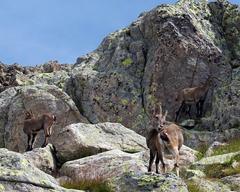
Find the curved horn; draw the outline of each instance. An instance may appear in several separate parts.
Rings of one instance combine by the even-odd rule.
[[[160,102],[159,105],[159,113],[162,117],[162,107]]]
[[[168,110],[166,110],[164,115],[165,119],[168,114]]]

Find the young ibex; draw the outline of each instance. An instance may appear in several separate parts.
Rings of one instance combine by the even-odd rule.
[[[33,149],[33,145],[36,139],[37,133],[41,130],[43,129],[44,130],[45,140],[42,146],[43,147],[44,147],[48,144],[48,140],[52,133],[52,126],[53,124],[56,120],[56,116],[52,114],[48,113],[44,113],[41,117],[35,118],[31,110],[31,112],[26,112],[25,115],[24,125],[23,130],[26,135],[27,135],[28,139],[28,146],[26,150],[27,151],[29,151]]]
[[[160,105],[159,107],[160,111],[159,114],[155,114],[156,119],[157,117],[158,124],[156,128],[151,130],[147,138],[147,145],[150,150],[150,158],[149,163],[148,172],[151,172],[152,165],[155,157],[156,155],[155,165],[156,163],[156,173],[159,173],[158,168],[159,164],[159,160],[160,160],[163,166],[163,172],[165,172],[165,164],[163,159],[164,153],[164,149],[167,149],[173,155],[175,159],[175,163],[174,166],[176,169],[177,174],[179,177],[179,151],[181,147],[183,144],[183,136],[182,131],[180,127],[173,123],[169,122],[166,121],[167,112],[167,110],[163,116],[162,111],[162,109]]]
[[[181,104],[178,110],[176,111],[175,122],[177,122],[180,114],[184,106],[188,106],[188,108],[187,112],[190,118],[191,118],[190,109],[191,111],[191,105],[196,104],[197,113],[197,117],[202,117],[203,111],[203,107],[207,94],[212,82],[212,77],[210,76],[203,85],[198,86],[190,88],[185,88],[181,90],[180,91],[177,96],[176,99],[180,104],[181,102]]]

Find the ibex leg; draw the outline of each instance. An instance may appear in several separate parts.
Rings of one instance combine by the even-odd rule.
[[[175,122],[177,122],[180,114],[181,114],[182,109],[184,105],[184,102],[182,102],[181,106],[179,108],[176,112]]]
[[[28,145],[26,151],[28,151],[32,150],[31,143],[31,134],[29,134],[27,135],[28,139],[28,143],[27,141]]]
[[[48,126],[48,124],[46,124],[45,123],[44,128],[45,139],[43,144],[42,147],[46,147],[48,143],[49,137],[51,136],[52,132],[52,126]]]
[[[159,159],[161,161],[163,168],[163,172],[164,174],[166,170],[165,169],[165,164],[163,159],[163,155],[162,152],[158,152],[157,155],[155,163],[156,165],[156,173],[159,173],[158,168],[159,170]]]
[[[41,146],[42,148],[47,146],[49,137],[50,136],[46,136],[45,134],[45,139],[43,145]]]
[[[199,103],[200,107],[200,113],[199,114],[201,118],[203,115],[203,111],[204,99],[203,101],[199,101],[200,105]]]
[[[189,116],[190,119],[191,117],[191,105],[189,103],[187,112]]]
[[[37,134],[35,133],[33,134],[32,135],[31,148],[32,150],[33,148],[33,146],[36,140],[36,138]]]
[[[150,158],[149,163],[148,172],[151,172],[153,162],[155,157],[155,152],[154,154],[152,150],[150,150]]]
[[[175,158],[175,162],[174,167],[175,167],[177,176],[179,176],[179,161],[180,157],[179,156],[179,152],[177,148],[174,148],[172,152]]]

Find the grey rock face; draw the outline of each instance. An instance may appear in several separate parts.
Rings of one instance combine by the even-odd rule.
[[[218,181],[213,181],[202,178],[195,177],[191,179],[190,180],[191,186],[194,186],[194,188],[196,191],[207,192],[211,191],[212,192],[232,192],[231,188]]]
[[[52,145],[50,144],[43,148],[36,148],[31,151],[27,152],[23,154],[26,159],[32,164],[39,169],[50,175],[55,173],[57,169],[57,164],[55,156],[55,152]]]
[[[181,191],[184,192],[188,192],[187,186],[182,179],[181,179],[175,176],[177,175],[171,174],[156,175],[140,174],[136,174],[132,173],[134,174],[127,174],[123,176],[118,178],[113,182],[114,188],[116,192],[128,192],[131,188],[133,191],[144,192],[177,192]]]
[[[202,146],[208,146],[212,144],[212,143],[216,141],[220,142],[224,142],[228,141],[232,139],[240,138],[240,130],[238,129],[227,129],[221,132],[219,131],[204,131],[188,130],[184,129],[183,133],[184,137],[184,144],[194,149],[196,149]]]
[[[213,18],[217,17],[221,18],[220,11],[220,7],[225,5],[219,1],[216,3],[208,4],[205,2],[185,1],[181,1],[174,5],[163,5],[143,14],[127,28],[112,33],[106,37],[95,51],[83,57],[77,59],[77,63],[73,67],[73,72],[66,86],[66,91],[73,99],[82,113],[87,117],[89,121],[95,123],[107,121],[114,122],[119,122],[141,134],[145,134],[147,130],[151,128],[151,123],[153,120],[152,112],[157,102],[162,102],[163,108],[169,110],[169,119],[173,120],[176,111],[180,104],[175,101],[176,94],[180,90],[187,87],[198,86],[204,83],[209,75],[216,77],[209,91],[204,107],[204,113],[213,111],[217,111],[217,102],[211,106],[212,99],[216,97],[217,91],[224,89],[224,82],[228,83],[231,82],[231,65],[229,61],[230,55],[235,54],[236,50],[234,46],[227,48],[231,40],[221,22]],[[211,118],[211,122],[220,117],[224,112],[218,112],[215,118]],[[215,129],[219,127],[214,123],[211,123],[211,129]],[[236,24],[233,21],[231,26]],[[233,116],[234,121],[238,121]],[[229,19],[236,16],[232,15]],[[224,124],[219,125],[223,128]],[[237,105],[235,111],[239,108]]]
[[[83,116],[81,116],[79,112],[74,103],[68,95],[55,86],[45,85],[37,85],[33,86],[18,87],[12,88],[5,91],[0,94],[0,113],[2,114],[0,118],[0,127],[2,135],[0,140],[2,145],[9,149],[14,151],[18,151],[23,152],[26,148],[27,141],[27,137],[23,131],[23,123],[25,116],[26,110],[31,110],[35,116],[39,116],[46,112],[50,112],[56,115],[57,119],[55,124],[53,126],[53,133],[50,140],[50,144],[54,140],[60,131],[67,125],[78,122],[87,122]],[[40,146],[43,142],[43,131],[40,131],[37,140],[35,147]]]
[[[126,153],[119,150],[110,150],[112,151],[105,152],[95,155],[76,160],[72,161],[69,161],[64,164],[60,170],[60,175],[70,177],[73,181],[77,183],[83,180],[89,181],[90,180],[96,180],[98,179],[103,181],[123,174],[130,171],[137,172],[145,172],[146,168],[143,161],[140,160],[137,155],[133,154]]]
[[[70,192],[75,190],[68,190],[63,188],[59,186],[57,181],[52,177],[43,172],[35,167],[21,154],[9,151],[6,149],[0,149],[0,190],[8,192],[15,191],[20,191],[24,192],[33,191],[41,191],[65,192],[69,191]]]
[[[236,191],[240,191],[240,174],[238,174],[236,175],[228,176],[221,179],[222,182],[227,185],[233,190]]]
[[[101,123],[93,125],[91,124],[77,123],[79,124],[72,124],[66,127],[59,133],[57,138],[52,142],[56,148],[58,157],[61,162],[65,162],[71,160],[77,159],[83,157],[114,149],[118,149],[127,152],[134,153],[142,151],[147,149],[146,142],[145,138],[131,130],[126,128],[120,124],[114,123]]]
[[[61,177],[59,179],[63,186],[67,183],[73,185],[82,182],[88,183],[94,181],[107,182],[110,187],[113,191],[187,191],[186,185],[181,179],[177,177],[172,173],[155,175],[156,174],[146,174],[149,156],[148,158],[146,152],[142,152],[133,154],[126,153],[119,150],[113,150],[101,153],[80,159],[71,161],[65,162],[60,170]],[[183,150],[184,151],[180,157],[181,161],[180,162],[181,166],[190,164],[190,162],[186,163],[183,157],[186,155],[187,151],[190,159],[194,155],[192,151],[191,155],[185,146]],[[167,167],[171,172],[174,166],[174,162],[169,159],[165,160]]]

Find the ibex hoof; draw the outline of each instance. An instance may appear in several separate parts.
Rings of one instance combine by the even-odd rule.
[[[29,147],[25,150],[27,151],[31,151],[32,149],[33,148]]]

